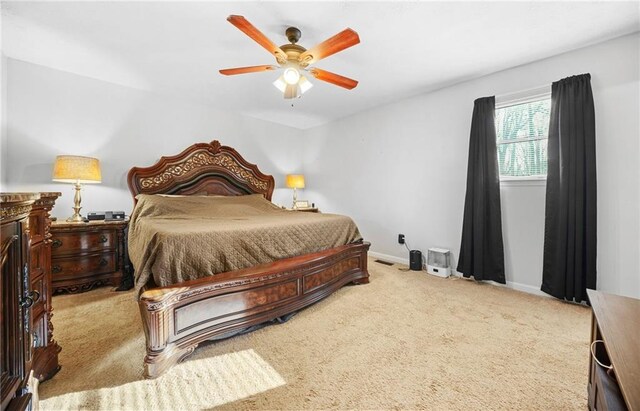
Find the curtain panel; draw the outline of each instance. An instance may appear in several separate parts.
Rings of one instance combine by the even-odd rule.
[[[476,99],[474,106],[470,135],[466,193],[464,209],[462,237],[459,260],[457,270],[467,277],[473,276],[475,280],[491,280],[505,284],[503,239],[502,230],[499,174],[496,141],[495,116],[495,96]]]
[[[558,298],[579,302],[587,300],[586,288],[596,289],[596,242],[597,238],[596,213],[596,164],[595,141],[595,113],[589,73],[563,79],[552,84],[552,97],[549,136],[548,137],[548,171],[546,191],[544,253],[542,291]]]

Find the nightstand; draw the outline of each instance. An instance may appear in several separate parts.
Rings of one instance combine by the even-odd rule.
[[[132,271],[127,252],[127,235],[128,219],[111,221],[93,221],[85,223],[69,223],[65,221],[53,222],[51,226],[52,242],[52,287],[54,293],[75,293],[87,291],[99,286],[111,285],[120,290],[125,290],[131,288],[133,284]]]
[[[318,213],[320,212],[318,208],[299,208],[297,209],[289,209],[290,211],[307,212]]]

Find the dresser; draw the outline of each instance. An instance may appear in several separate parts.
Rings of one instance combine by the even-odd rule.
[[[0,409],[17,409],[22,410],[31,408],[33,395],[31,373],[34,356],[33,343],[33,318],[34,304],[40,304],[41,293],[31,288],[30,255],[30,235],[29,231],[30,215],[35,202],[40,199],[40,193],[0,193],[0,256],[1,273],[0,284],[1,309],[0,323]]]
[[[54,293],[75,293],[87,291],[99,286],[112,285],[122,291],[131,288],[133,284],[131,268],[127,252],[127,232],[128,220],[117,220],[115,221],[93,221],[85,223],[71,223],[63,221],[54,222],[51,227],[52,239],[52,284]]]
[[[587,290],[589,301],[592,307],[591,355],[590,360],[588,390],[588,406],[590,410],[623,410],[640,411],[640,300],[632,298],[604,293],[593,290]],[[612,366],[612,370],[607,372],[607,366]]]
[[[57,192],[41,192],[39,199],[34,202],[29,217],[30,261],[30,277],[31,289],[39,295],[39,299],[35,302],[32,308],[33,346],[34,350],[32,367],[35,377],[42,381],[49,379],[59,371],[58,353],[62,350],[54,339],[51,319],[53,310],[51,302],[52,290],[51,263],[51,248],[52,242],[50,230],[50,212],[61,193]]]

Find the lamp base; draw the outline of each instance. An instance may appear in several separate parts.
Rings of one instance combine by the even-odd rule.
[[[84,222],[84,218],[80,215],[78,214],[74,214],[74,215],[70,217],[65,221],[69,222],[82,223]]]
[[[84,222],[84,218],[80,215],[81,205],[81,184],[77,182],[75,184],[74,207],[72,207],[74,214],[65,221],[69,222],[80,223]]]
[[[297,194],[295,186],[293,189],[293,196],[292,209],[297,209]]]

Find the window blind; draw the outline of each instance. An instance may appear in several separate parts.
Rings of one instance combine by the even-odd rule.
[[[496,109],[495,114],[499,170],[501,176],[515,177],[547,176],[547,141],[549,129],[549,121],[551,101],[549,95],[542,99],[519,104],[509,105]]]

